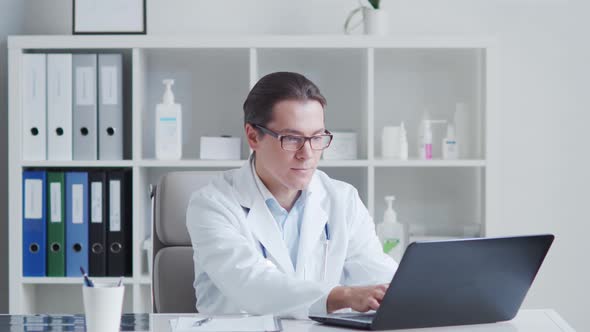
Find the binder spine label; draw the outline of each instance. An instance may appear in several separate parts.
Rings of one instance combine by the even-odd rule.
[[[81,88],[76,89],[76,105],[93,105],[95,102],[95,82],[93,82],[94,76],[93,72],[94,68],[92,67],[76,67],[76,80]]]
[[[61,187],[60,183],[50,183],[50,193],[51,207],[50,205],[51,213],[50,220],[54,223],[58,223],[62,221],[61,208],[62,203],[61,200]]]
[[[109,186],[110,186],[109,199],[110,212],[109,215],[109,228],[111,232],[117,232],[121,231],[121,217],[120,194],[120,181],[116,180],[111,180]]]
[[[118,96],[117,71],[117,67],[113,66],[101,66],[101,92],[102,104],[107,105],[116,105],[118,102]]]
[[[39,85],[41,84],[39,77],[40,76],[37,70],[33,70],[31,74],[31,84],[32,82],[31,96],[29,96],[33,99],[40,97],[39,94],[40,90],[41,90]]]
[[[25,219],[42,219],[42,203],[43,195],[42,197],[43,184],[42,180],[31,179],[27,179],[25,182]]]
[[[72,224],[83,224],[83,185],[79,184],[73,184],[72,187]]]
[[[102,223],[102,183],[98,182],[92,182],[91,185],[91,223]]]

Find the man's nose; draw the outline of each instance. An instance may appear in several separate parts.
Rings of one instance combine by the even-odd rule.
[[[298,154],[297,152],[298,157],[307,159],[312,157],[313,155],[313,150],[311,146],[311,140],[306,140],[304,144],[298,152]]]

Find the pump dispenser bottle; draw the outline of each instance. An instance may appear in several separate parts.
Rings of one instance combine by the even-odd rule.
[[[162,103],[156,106],[155,129],[155,155],[157,159],[166,160],[178,160],[182,158],[182,116],[181,105],[174,102],[174,96],[171,87],[175,81],[171,79],[166,79],[162,81],[166,88],[163,97]]]
[[[399,139],[399,154],[400,160],[408,160],[408,148],[407,133],[406,131],[404,122],[401,122],[401,124],[399,134],[400,135]]]
[[[387,208],[385,211],[382,223],[378,227],[378,233],[383,246],[384,252],[393,258],[398,263],[401,259],[407,243],[406,238],[406,231],[405,226],[397,221],[397,215],[393,208],[393,202],[396,198],[393,196],[385,196],[385,200],[387,204]]]

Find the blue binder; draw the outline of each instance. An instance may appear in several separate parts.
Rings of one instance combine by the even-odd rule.
[[[88,271],[88,174],[85,172],[68,172],[65,179],[66,187],[66,253],[65,261],[66,265],[66,276],[70,277],[77,276],[81,276],[80,267],[83,267],[85,271]]]
[[[23,222],[23,245],[22,250],[23,256],[23,276],[27,277],[34,276],[46,276],[46,194],[45,190],[46,182],[46,171],[23,171],[23,188],[22,192]]]

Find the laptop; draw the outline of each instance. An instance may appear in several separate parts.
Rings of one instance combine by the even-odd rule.
[[[345,313],[309,317],[324,324],[370,330],[402,329],[490,323],[510,320],[515,317],[554,239],[552,234],[492,238],[482,238],[436,241],[413,242],[408,246],[403,257],[378,310],[371,313]]]

